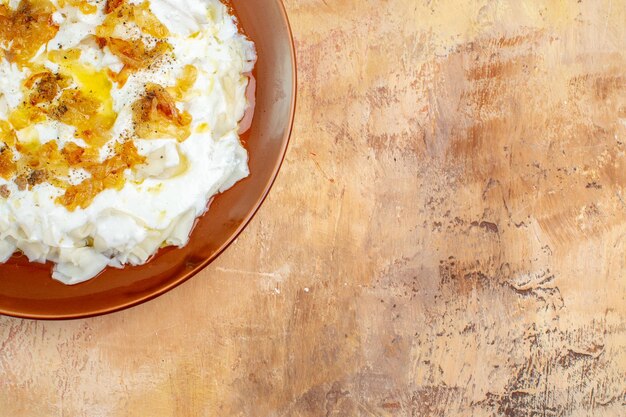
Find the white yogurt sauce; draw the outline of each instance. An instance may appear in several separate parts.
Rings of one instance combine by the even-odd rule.
[[[150,9],[171,32],[167,40],[173,47],[173,59],[151,71],[141,71],[132,75],[121,89],[114,84],[112,92],[114,107],[119,116],[113,130],[115,142],[132,123],[131,105],[142,94],[146,81],[173,87],[186,65],[194,65],[199,72],[195,84],[184,100],[176,105],[193,116],[192,133],[200,126],[209,126],[208,132],[194,133],[181,144],[173,139],[146,140],[134,139],[139,152],[148,157],[149,163],[135,172],[127,171],[127,182],[122,190],[104,190],[87,208],[69,211],[54,200],[64,192],[46,182],[20,192],[16,185],[0,178],[0,185],[7,185],[11,193],[10,198],[0,200],[0,262],[6,262],[15,251],[21,251],[33,262],[54,261],[53,278],[67,284],[76,284],[95,277],[107,266],[120,268],[127,264],[138,265],[146,263],[163,245],[183,246],[187,244],[195,219],[205,213],[209,199],[249,175],[247,153],[240,143],[237,131],[247,105],[245,94],[248,78],[243,75],[253,69],[256,56],[253,44],[240,34],[233,18],[219,0],[150,0]],[[55,38],[48,43],[47,49],[78,47],[83,51],[80,60],[95,68],[108,68],[118,73],[124,64],[106,48],[101,50],[87,39],[104,19],[104,1],[92,0],[92,4],[98,5],[98,13],[86,15],[70,5],[58,10],[53,19],[61,27]],[[23,100],[20,85],[27,75],[2,58],[0,62],[0,118],[6,119],[8,113]],[[41,141],[57,140],[61,148],[66,141],[81,142],[73,136],[73,128],[58,122],[46,122],[32,127]],[[71,171],[71,181],[76,184],[88,176],[87,172]],[[175,173],[184,158],[188,169],[181,173]],[[48,68],[56,66],[47,61]]]

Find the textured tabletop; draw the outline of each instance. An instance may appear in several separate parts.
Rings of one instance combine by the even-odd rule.
[[[626,1],[608,0],[286,0],[295,35],[299,62],[299,100],[293,141],[275,188],[253,223],[221,258],[193,280],[153,302],[110,316],[74,322],[48,323],[0,318],[0,416],[175,417],[504,416],[625,416],[626,404]]]

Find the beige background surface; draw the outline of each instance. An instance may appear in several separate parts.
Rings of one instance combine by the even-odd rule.
[[[75,322],[46,323],[0,318],[0,416],[626,416],[626,169],[626,1],[612,0],[287,0],[287,7],[295,31],[300,67],[299,105],[292,145],[275,189],[259,214],[233,247],[196,279],[154,302],[111,316]]]

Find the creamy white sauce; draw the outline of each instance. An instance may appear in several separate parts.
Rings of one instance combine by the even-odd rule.
[[[0,61],[0,118],[4,120],[7,118],[11,110],[19,106],[23,99],[23,94],[21,90],[21,86],[27,76],[25,71],[19,69],[17,65],[13,63],[13,64],[2,58]]]
[[[115,142],[132,126],[131,105],[142,94],[146,81],[173,87],[187,64],[198,68],[198,80],[179,107],[192,115],[192,133],[201,125],[211,127],[207,132],[192,134],[185,142],[177,143],[175,139],[134,140],[139,152],[148,157],[149,163],[133,172],[127,171],[127,183],[122,190],[105,190],[86,208],[71,212],[54,200],[64,192],[46,182],[26,191],[19,191],[14,183],[0,179],[0,185],[6,184],[11,192],[9,199],[0,199],[0,262],[4,262],[16,251],[21,251],[33,262],[54,261],[53,278],[68,284],[76,284],[92,278],[108,266],[120,268],[127,264],[138,265],[145,263],[164,245],[185,246],[195,220],[206,212],[208,201],[216,194],[224,191],[248,175],[248,156],[237,135],[238,125],[246,109],[245,89],[249,80],[242,74],[252,71],[256,57],[253,44],[238,32],[236,24],[224,5],[216,0],[151,0],[150,9],[172,33],[168,40],[173,47],[174,58],[150,71],[142,71],[132,75],[122,89],[114,87],[112,94],[115,111],[119,113],[113,132]],[[68,5],[56,13],[54,19],[61,27],[55,38],[47,44],[48,49],[78,47],[82,50],[81,61],[97,69],[107,68],[119,73],[123,64],[110,51],[98,49],[95,43],[86,40],[104,19],[104,1],[93,1],[100,8],[97,14],[85,15]],[[0,62],[0,118],[4,119],[24,99],[19,86],[27,75],[2,58]],[[73,128],[58,122],[46,122],[17,133],[20,140],[28,141],[28,135],[36,135],[40,141],[57,140],[61,148],[67,141],[82,142],[73,137]],[[73,170],[68,181],[78,183],[89,176],[84,170]],[[180,163],[187,160],[187,169],[180,174]],[[106,158],[109,151],[104,146],[100,157]]]

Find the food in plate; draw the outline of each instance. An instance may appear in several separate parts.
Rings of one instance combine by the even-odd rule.
[[[205,213],[211,198],[249,175],[248,156],[238,136],[249,126],[254,103],[254,79],[251,75],[256,59],[255,45],[238,30],[237,22],[227,6],[217,0],[0,0],[0,262],[5,262],[16,252],[22,252],[33,262],[54,262],[53,277],[66,284],[76,284],[95,277],[106,268],[145,264],[162,246],[185,246],[197,218]]]

